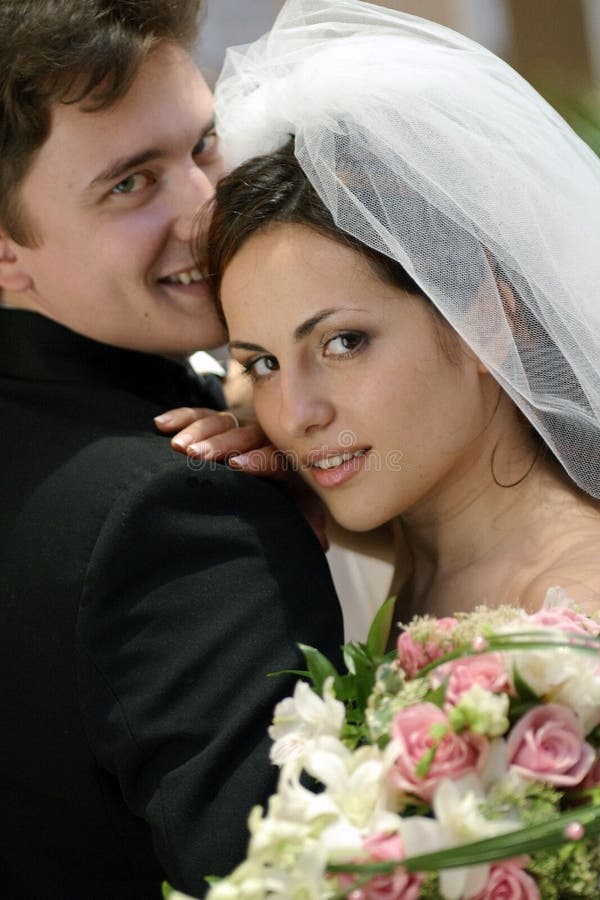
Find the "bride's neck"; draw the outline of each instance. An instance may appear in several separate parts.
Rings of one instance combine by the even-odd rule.
[[[409,590],[414,611],[444,612],[467,608],[479,602],[508,602],[511,598],[502,595],[518,591],[518,585],[541,570],[554,545],[564,539],[565,524],[581,515],[584,503],[559,470],[556,464],[537,452],[535,444],[530,441],[528,446],[512,454],[512,463],[502,462],[502,474],[493,469],[489,456],[481,459],[464,480],[428,503],[406,513],[402,519],[407,548],[412,560],[412,571]]]

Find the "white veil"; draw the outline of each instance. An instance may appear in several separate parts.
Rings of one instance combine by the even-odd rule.
[[[216,92],[217,122],[230,166],[278,148],[294,133],[299,163],[340,227],[372,247],[398,260],[486,365],[540,433],[577,485],[600,498],[600,161],[530,85],[501,60],[469,39],[431,22],[356,0],[288,0],[270,33],[251,45],[230,49]]]

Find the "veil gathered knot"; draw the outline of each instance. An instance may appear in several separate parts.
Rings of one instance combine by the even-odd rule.
[[[494,54],[463,36],[435,23],[358,0],[287,0],[270,33],[250,45],[230,49],[216,91],[217,124],[230,166],[281,147],[294,134],[297,159],[339,228],[399,262],[482,361],[543,438],[575,483],[594,498],[600,493],[600,160],[527,82]]]

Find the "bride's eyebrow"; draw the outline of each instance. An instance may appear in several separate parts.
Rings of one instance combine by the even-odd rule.
[[[341,311],[340,308],[331,308],[329,309],[321,310],[296,327],[293,333],[294,339],[297,342],[308,336],[320,322],[332,315],[333,313]]]
[[[266,352],[265,348],[259,345],[242,341],[230,341],[228,345],[229,349],[238,349],[242,350],[262,352]]]
[[[368,314],[369,310],[358,308],[333,307],[335,308],[324,309],[318,312],[297,326],[294,330],[293,335],[295,342],[298,342],[311,334],[315,327],[321,322],[334,314],[344,312],[364,312]],[[259,345],[242,341],[232,341],[228,344],[230,349],[238,349],[259,352],[267,352],[265,348]]]
[[[294,339],[297,342],[308,336],[320,322],[333,315],[339,313],[357,312],[368,313],[371,311],[360,308],[354,307],[333,307],[335,308],[324,309],[312,316],[296,327],[293,333]]]

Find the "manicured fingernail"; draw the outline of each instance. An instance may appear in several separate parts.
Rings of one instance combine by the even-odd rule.
[[[161,415],[154,417],[154,422],[161,425],[165,425],[169,424],[172,420],[172,416],[168,414],[161,414]]]
[[[243,467],[249,465],[251,460],[249,454],[241,454],[228,458],[228,464],[237,467]]]
[[[193,435],[189,433],[183,433],[178,435],[172,439],[172,444],[182,449],[186,449],[194,439]]]
[[[187,446],[187,452],[188,454],[201,456],[209,452],[211,447],[205,442],[197,442]]]

